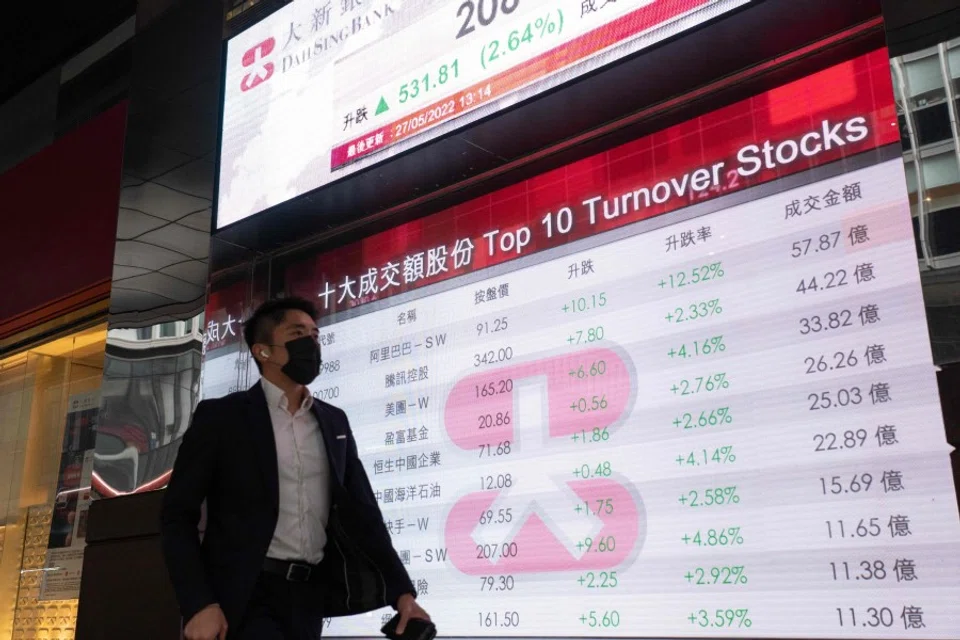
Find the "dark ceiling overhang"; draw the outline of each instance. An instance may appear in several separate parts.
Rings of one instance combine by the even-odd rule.
[[[33,2],[6,2],[3,11],[3,25],[0,29],[0,60],[5,61],[0,76],[0,104],[5,102],[40,76],[91,45],[135,13],[138,0],[102,0],[97,2],[66,2],[53,5]]]
[[[955,0],[882,0],[883,12],[891,56],[899,56],[933,46],[956,37],[960,34],[960,4]]]

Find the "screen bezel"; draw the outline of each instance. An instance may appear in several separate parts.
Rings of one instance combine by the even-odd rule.
[[[335,178],[318,187],[237,221],[223,226],[219,225],[219,201],[227,56],[230,44],[240,35],[260,22],[249,24],[221,44],[220,94],[218,104],[214,196],[212,207],[212,233],[221,234],[228,230],[231,237],[236,236],[235,228],[263,225],[262,220],[272,215],[298,211],[298,218],[309,218],[310,203],[319,195],[338,189],[348,190],[371,174],[404,173],[399,167],[422,164],[432,155],[443,154],[446,147],[486,124],[502,120],[504,116],[531,111],[530,107],[547,102],[551,104],[563,104],[583,83],[633,62],[651,52],[728,20],[756,6],[775,5],[764,0],[750,0],[746,5],[734,8],[693,28],[657,42],[653,45],[576,76],[553,88],[443,133],[432,136],[413,147],[358,171]],[[433,171],[406,171],[413,180],[410,187],[413,192],[425,191],[433,185],[455,186],[459,179],[445,179],[438,183],[436,167]],[[528,154],[551,143],[549,131],[554,129],[548,128],[536,143],[528,145],[513,157]],[[503,127],[511,130],[498,136],[505,140],[518,132],[519,127]],[[608,115],[584,127],[589,128],[610,120]],[[532,113],[529,118],[514,116],[514,120],[541,121]],[[384,203],[376,202],[368,213],[375,211]],[[568,138],[570,134],[560,134],[559,138]],[[497,161],[485,170],[496,168]],[[469,159],[476,162],[480,156],[474,156]],[[257,225],[244,223],[258,220]],[[593,90],[583,90],[592,95]]]

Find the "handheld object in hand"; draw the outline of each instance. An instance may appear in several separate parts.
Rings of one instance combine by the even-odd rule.
[[[391,640],[433,640],[437,634],[435,625],[431,621],[413,618],[409,620],[403,634],[397,634],[396,630],[400,620],[400,614],[396,614],[393,618],[384,625],[381,630],[384,635]]]

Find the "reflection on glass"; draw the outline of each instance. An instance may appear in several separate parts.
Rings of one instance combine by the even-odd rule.
[[[183,321],[171,321],[134,329],[111,329],[108,334],[100,419],[95,455],[94,489],[100,496],[111,497],[125,493],[162,487],[174,460],[179,440],[189,423],[190,414],[198,399],[200,362],[202,346],[201,324],[197,317]]]
[[[935,360],[939,364],[960,361],[960,339],[957,304],[960,299],[960,144],[958,91],[960,87],[960,40],[952,40],[906,55],[890,59],[893,76],[910,201]]]

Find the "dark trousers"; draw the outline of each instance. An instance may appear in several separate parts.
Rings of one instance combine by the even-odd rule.
[[[323,590],[321,584],[314,582],[306,583],[290,582],[278,575],[262,573],[255,588],[239,629],[230,629],[230,640],[320,640],[323,622]]]

